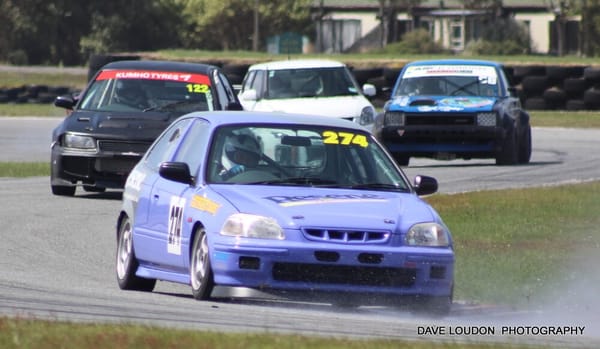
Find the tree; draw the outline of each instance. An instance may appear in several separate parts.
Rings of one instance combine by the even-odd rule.
[[[181,18],[183,7],[178,1],[170,0],[130,0],[125,2],[120,0],[93,1],[90,10],[91,16],[90,20],[91,26],[90,31],[81,37],[81,49],[86,55],[103,52],[142,51],[148,51],[169,48],[176,48],[181,46],[181,32],[184,28]]]
[[[185,20],[188,27],[183,44],[184,48],[195,48],[213,50],[252,50],[252,35],[254,31],[254,21],[255,7],[258,2],[259,31],[263,36],[267,37],[289,31],[293,31],[305,34],[312,34],[311,27],[312,23],[309,11],[312,0],[261,0],[257,1],[237,0],[223,0],[219,1],[205,0],[179,0],[184,4]],[[265,47],[264,39],[261,46]]]
[[[582,54],[589,57],[592,57],[600,55],[600,0],[583,0],[577,2],[580,7],[580,11],[582,18],[581,24]],[[577,6],[577,4],[573,4],[572,5]]]
[[[418,5],[424,0],[378,0],[379,4],[379,16],[381,27],[381,48],[385,47],[388,43],[397,41],[399,39],[396,25],[397,15],[400,9],[406,9],[408,13],[411,13],[413,8]]]

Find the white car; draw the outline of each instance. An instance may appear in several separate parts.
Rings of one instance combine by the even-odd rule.
[[[275,112],[311,114],[348,119],[366,127],[371,131],[376,114],[375,108],[365,96],[374,96],[376,92],[375,86],[371,84],[365,84],[361,89],[346,65],[340,62],[320,59],[298,59],[255,64],[249,67],[238,96],[245,110]]]

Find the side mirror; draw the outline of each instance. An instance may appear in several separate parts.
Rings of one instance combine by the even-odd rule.
[[[66,95],[64,96],[59,96],[55,98],[54,105],[57,107],[59,107],[67,109],[73,109],[76,103],[76,101],[73,97]]]
[[[189,167],[186,163],[180,162],[164,162],[160,164],[159,171],[159,175],[164,178],[170,180],[181,183],[190,185],[194,181],[190,173]]]
[[[257,94],[256,90],[252,89],[248,89],[250,90],[246,90],[240,95],[240,99],[247,101],[256,101],[257,99]]]
[[[417,195],[421,196],[424,195],[428,195],[437,192],[438,188],[438,184],[436,179],[432,177],[419,175],[414,178],[414,183],[413,185],[416,191]]]
[[[364,84],[362,90],[363,88],[363,94],[367,96],[371,97],[376,95],[376,87],[372,84]]]

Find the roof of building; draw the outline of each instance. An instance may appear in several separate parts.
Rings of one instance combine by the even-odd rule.
[[[313,3],[312,8],[318,8],[322,6],[325,8],[330,10],[334,8],[342,10],[378,10],[380,6],[379,0],[314,0]],[[503,0],[503,7],[509,9],[522,11],[533,10],[549,10],[548,0]],[[460,9],[464,8],[464,2],[460,0],[423,0],[417,7],[425,9]]]

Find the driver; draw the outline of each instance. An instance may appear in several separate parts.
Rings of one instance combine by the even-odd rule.
[[[233,135],[228,137],[225,142],[221,161],[222,169],[219,173],[219,175],[222,179],[226,180],[249,169],[254,168],[258,165],[261,157],[261,153],[259,143],[253,136],[245,134],[238,135]]]
[[[147,97],[145,93],[136,81],[121,80],[117,82],[115,93],[115,100],[116,102],[140,109],[144,109],[148,107],[148,102]]]

